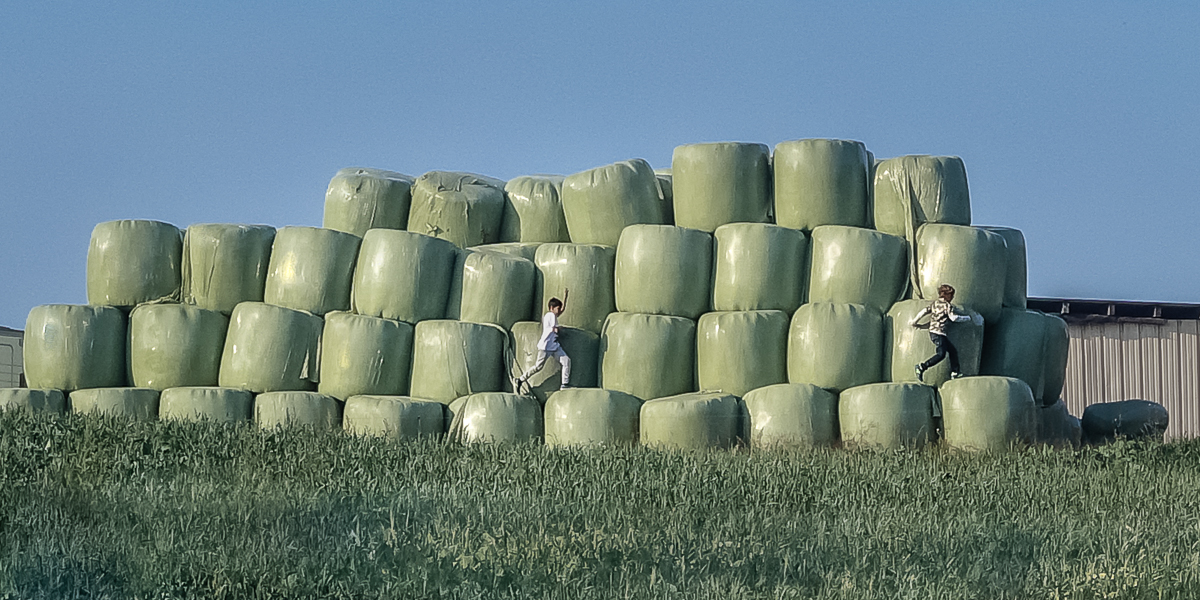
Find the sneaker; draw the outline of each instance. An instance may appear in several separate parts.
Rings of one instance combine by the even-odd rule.
[[[562,384],[560,387],[559,391],[565,390],[572,389],[572,386],[568,384]]]
[[[919,364],[914,367],[916,377],[919,382],[923,382],[924,369]]]
[[[950,376],[951,379],[959,379],[965,376],[961,373],[957,372],[952,372]]]

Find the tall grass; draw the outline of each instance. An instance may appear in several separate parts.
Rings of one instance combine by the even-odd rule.
[[[0,415],[0,596],[19,598],[405,598],[922,598],[1190,598],[1200,596],[1200,442],[1154,445],[1121,444],[1077,453],[1035,450],[998,457],[940,452],[663,453],[634,447],[568,451],[536,446],[455,445],[438,442],[400,443],[304,430],[262,431],[251,425],[141,423],[84,417],[40,418],[11,413]]]

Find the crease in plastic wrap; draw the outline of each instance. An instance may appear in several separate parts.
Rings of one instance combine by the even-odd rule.
[[[1059,399],[1065,382],[1070,340],[1067,325],[1060,317],[1026,309],[1004,308],[998,320],[988,325],[985,338],[980,372],[986,375],[1017,377],[1028,385],[1039,404],[1049,404]]]
[[[812,231],[811,246],[812,257],[808,298],[808,302],[850,303],[869,306],[883,313],[906,294],[908,282],[908,245],[904,238],[862,228],[833,225],[818,226]]]
[[[408,222],[408,230],[449,241],[461,248],[499,242],[505,203],[504,181],[476,174],[460,172],[432,171],[419,176],[412,188],[412,201]]]
[[[331,430],[340,429],[342,425],[342,406],[339,400],[331,396],[313,392],[289,391],[285,392],[271,392],[259,394],[254,399],[253,417],[255,422],[264,428],[308,427],[321,430]]]
[[[237,306],[232,315],[222,354],[219,381],[221,387],[242,389],[257,393],[277,391],[311,391],[315,389],[318,376],[320,340],[323,328],[323,319],[312,314],[262,303],[242,303]]]
[[[599,346],[599,335],[590,331],[560,326],[558,341],[571,360],[570,385],[574,388],[592,388],[598,384]],[[536,364],[538,351],[537,346],[542,330],[541,322],[520,322],[513,325],[511,332],[514,349],[509,373],[523,374]],[[550,396],[559,390],[561,383],[561,366],[557,358],[548,356],[543,368],[531,376],[528,382],[532,395],[544,405]]]
[[[838,417],[843,444],[849,448],[872,448],[881,449],[920,448],[935,441],[935,419],[940,413],[936,388],[918,383],[877,383],[847,389],[840,394],[838,402]]]
[[[599,333],[608,315],[616,311],[614,285],[615,251],[613,247],[588,244],[545,244],[537,249],[536,263],[541,276],[538,293],[534,297],[540,299],[535,315],[540,319],[548,309],[548,303],[551,298],[563,299],[564,292],[569,289],[573,292],[565,302],[565,310],[558,320],[561,326],[580,328]]]
[[[410,211],[411,189],[415,180],[411,176],[387,170],[358,167],[340,169],[329,182],[325,197],[323,227],[352,234],[360,237],[372,228],[406,229]]]
[[[695,367],[696,325],[694,321],[680,317],[631,313],[612,313],[608,318],[600,335],[600,366],[599,383],[602,388],[624,392],[639,398],[648,399],[677,395],[696,391]]]
[[[122,386],[126,384],[127,318],[120,309],[104,306],[62,305],[41,305],[33,308],[28,315],[23,341],[24,375],[30,388],[56,389],[68,393],[77,389]]]
[[[639,437],[639,418],[642,401],[634,396],[617,391],[592,388],[573,388],[551,393],[544,409],[545,444],[549,446],[573,446],[628,445],[637,444]]]
[[[711,291],[713,237],[704,231],[664,225],[632,225],[623,230],[616,251],[614,277],[615,304],[618,311],[624,312],[669,315],[695,319],[709,310]]]
[[[666,450],[680,450],[687,451],[717,449],[732,449],[744,441],[744,406],[735,395],[720,393],[688,393],[646,401],[642,404],[640,414],[640,443],[645,446]]]
[[[368,231],[364,238],[354,271],[352,301],[353,312],[364,315],[399,320],[415,324],[421,321],[444,318],[458,249],[450,242],[414,232],[377,229]]]
[[[1005,239],[1007,261],[1004,292],[1003,307],[1022,308],[1027,308],[1027,258],[1026,245],[1023,233],[1018,229],[1003,227],[983,227],[983,229],[999,235]]]
[[[501,242],[523,242],[528,243],[571,242],[562,206],[561,195],[564,175],[531,175],[514,178],[505,184],[505,201],[500,238]]]
[[[413,358],[410,385],[410,395],[417,398],[433,400],[448,404],[461,397],[477,393],[502,391],[510,384],[505,368],[509,363],[506,332],[500,326],[445,320],[429,320],[417,324],[414,331]]]
[[[934,356],[936,348],[930,337],[927,318],[923,318],[920,328],[911,326],[910,322],[923,309],[932,303],[926,300],[907,300],[896,303],[884,317],[885,332],[884,359],[883,363],[884,373],[888,380],[894,382],[916,382],[914,367]],[[964,376],[979,375],[985,337],[985,327],[973,321],[951,322],[946,326],[946,334],[956,350],[961,372]],[[924,372],[923,383],[938,386],[950,380],[951,365],[948,357]],[[978,313],[957,307],[973,318],[979,314]]]
[[[54,389],[18,388],[0,388],[0,411],[22,411],[28,414],[50,414],[59,415],[65,412],[66,403],[65,396],[61,390]]]
[[[770,151],[766,145],[754,143],[720,142],[676,146],[671,164],[674,219],[675,225],[710,232],[723,225],[736,222],[769,222],[772,206]]]
[[[872,157],[862,142],[833,139],[803,139],[781,142],[775,146],[773,158],[775,222],[781,226],[809,231],[824,225],[836,225],[869,228],[873,222],[869,196]]]
[[[243,302],[261,302],[264,297],[265,284],[276,230],[271,226],[232,224],[199,224],[189,226],[184,233],[182,256],[182,301],[208,310],[216,310],[228,316],[237,304]]]
[[[883,317],[876,309],[856,304],[809,303],[800,307],[793,316],[789,332],[788,353],[788,382],[793,383],[808,383],[837,392],[849,388],[882,381],[883,337]]]
[[[382,437],[399,440],[442,437],[447,429],[446,405],[440,402],[401,396],[377,395],[358,395],[347,398],[343,411],[343,428],[352,434]]]
[[[749,444],[754,449],[832,447],[839,441],[838,402],[837,395],[814,385],[781,383],[758,388],[745,394],[743,400],[748,418]]]
[[[152,421],[157,419],[160,394],[160,390],[142,387],[120,387],[118,388],[98,388],[73,391],[68,398],[68,404],[71,412],[83,414],[93,414],[127,418],[140,421]]]
[[[129,348],[128,352],[129,380],[132,385],[161,391],[173,387],[196,386],[213,386],[218,384],[221,360],[229,319],[219,312],[182,304],[148,304],[136,307],[129,315]]]
[[[1000,235],[981,228],[955,225],[926,224],[917,233],[917,268],[914,273],[917,293],[916,297],[931,300],[938,298],[937,289],[942,284],[949,284],[956,290],[953,303],[980,313],[989,324],[999,318],[1003,303],[1008,259],[1005,240]]]
[[[565,178],[562,189],[562,204],[571,242],[578,244],[594,244],[616,246],[623,228],[636,224],[661,224],[665,222],[657,177],[647,162],[641,159],[631,159],[577,173]]]
[[[450,405],[452,419],[448,427],[447,437],[449,441],[463,443],[479,442],[502,443],[521,443],[542,440],[544,429],[542,407],[534,397],[507,393],[477,393],[460,398]]]
[[[306,227],[286,227],[278,230],[274,242],[264,292],[264,303],[309,312],[319,316],[332,311],[344,311],[350,308],[351,284],[362,238],[354,235],[329,229]]]
[[[705,391],[718,391],[732,394],[740,397],[754,389],[787,382],[787,347],[789,324],[788,315],[781,311],[709,312],[700,317],[697,327],[697,376],[699,389]]]
[[[452,276],[449,296],[446,309],[446,318],[472,322],[494,324],[509,330],[515,322],[532,319],[538,272],[536,265],[531,260],[493,251],[478,251],[473,248],[459,251]]]
[[[404,322],[342,312],[326,314],[321,342],[318,392],[343,401],[357,395],[403,396],[408,394],[414,332],[413,326]]]
[[[89,304],[127,308],[148,302],[175,301],[181,297],[181,280],[182,232],[173,225],[157,221],[143,220],[119,220],[98,223],[93,230],[87,257],[87,295]]]
[[[252,420],[253,395],[250,391],[223,387],[187,387],[171,388],[161,392],[159,402],[159,420],[198,421],[210,421],[220,423],[247,421]]]
[[[942,404],[943,434],[946,445],[950,448],[973,451],[1002,452],[1032,444],[1037,436],[1036,410],[1033,394],[1028,385],[1019,379],[1008,377],[983,376],[957,379],[945,383],[940,389]]]
[[[654,169],[658,187],[661,213],[663,217],[663,224],[670,225],[674,225],[673,192],[673,178],[671,169]]]
[[[807,295],[810,248],[809,238],[804,232],[769,224],[747,223],[735,223],[721,226],[715,232],[715,260],[712,307],[716,311],[751,310],[781,310],[791,314],[806,301]]]

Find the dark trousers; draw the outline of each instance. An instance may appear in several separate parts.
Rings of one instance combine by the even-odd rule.
[[[934,333],[930,333],[930,338],[935,346],[935,352],[934,356],[920,364],[922,371],[927,370],[943,360],[948,355],[952,373],[960,373],[959,364],[956,349],[947,336]]]

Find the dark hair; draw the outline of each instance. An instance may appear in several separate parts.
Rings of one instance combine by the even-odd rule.
[[[947,284],[943,284],[938,287],[937,293],[938,292],[939,299],[940,298],[948,300],[954,298],[955,291],[953,287]]]
[[[548,303],[548,309],[552,309],[563,306],[562,301],[555,297],[550,299]]]

